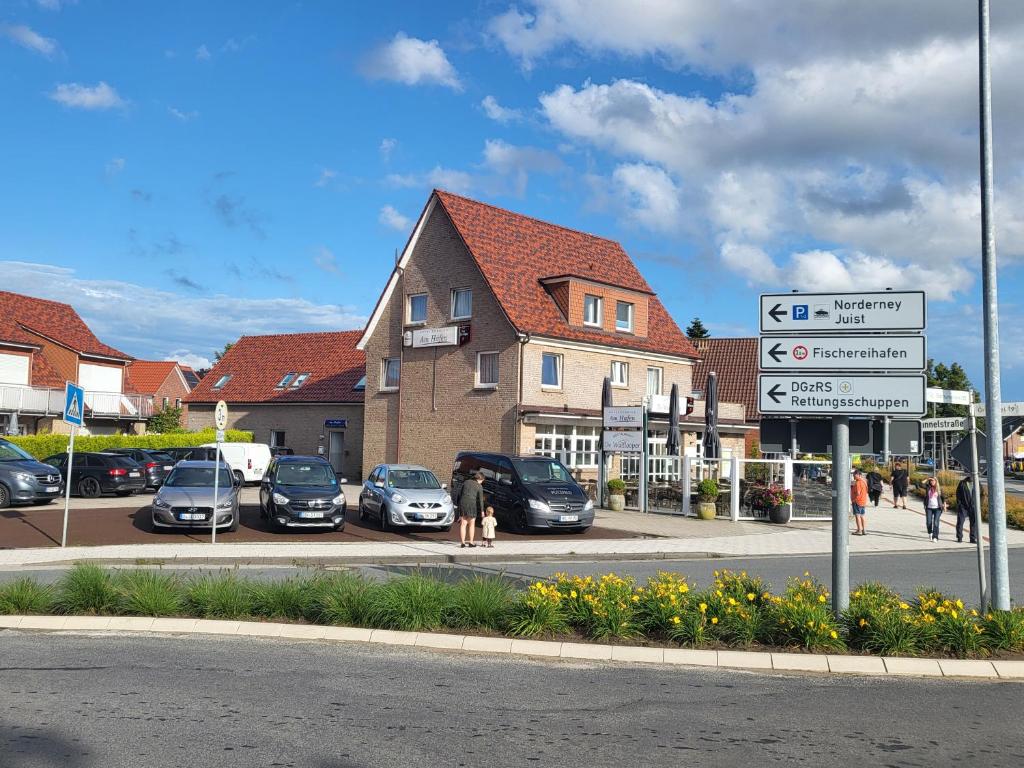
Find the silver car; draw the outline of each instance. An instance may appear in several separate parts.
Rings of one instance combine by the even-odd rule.
[[[210,528],[213,523],[214,491],[214,472],[217,465],[212,461],[182,461],[177,463],[151,502],[153,530]],[[216,516],[216,527],[236,531],[239,524],[239,497],[241,486],[233,476],[229,466],[221,461],[219,468]]]
[[[415,527],[438,527],[445,531],[449,530],[454,520],[454,508],[451,496],[430,470],[416,465],[393,464],[376,466],[363,485],[359,498],[359,518],[364,521],[371,517],[378,519],[381,529]]]

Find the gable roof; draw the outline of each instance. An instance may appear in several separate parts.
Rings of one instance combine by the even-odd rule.
[[[194,389],[198,384],[201,378],[192,367],[178,364],[186,383],[190,390]]]
[[[154,395],[179,365],[174,361],[153,361],[135,360],[127,367],[127,381],[136,393]]]
[[[25,331],[31,331],[47,338],[80,354],[128,360],[129,356],[99,341],[73,308],[67,304],[4,291],[0,291],[0,340],[38,345],[38,341]]]
[[[629,257],[617,242],[543,221],[441,190],[434,190],[406,246],[398,267],[404,267],[427,218],[438,202],[453,224],[513,327],[521,333],[695,359],[698,353],[673,320]],[[648,336],[640,337],[571,326],[541,281],[568,276],[594,281],[648,295]],[[367,326],[363,342],[373,330],[383,306],[396,284],[394,273]]]
[[[363,391],[354,387],[365,374],[365,354],[355,348],[362,331],[345,331],[251,336],[243,336],[228,350],[185,400],[190,403],[206,403],[221,400],[238,403],[300,402],[363,403]],[[310,378],[300,387],[276,388],[286,373],[308,373]],[[216,382],[227,374],[231,377],[221,389],[213,389]]]
[[[707,338],[692,340],[702,359],[694,369],[692,386],[696,390],[705,390],[708,373],[714,371],[717,375],[719,401],[724,402],[737,402],[745,405],[745,415],[747,422],[759,422],[757,390],[757,379],[759,367],[757,338]]]

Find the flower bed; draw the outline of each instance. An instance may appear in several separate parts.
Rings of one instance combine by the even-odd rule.
[[[278,620],[416,631],[459,630],[524,637],[559,638],[696,647],[779,648],[820,652],[970,658],[1024,653],[1024,609],[981,615],[955,597],[928,590],[906,599],[881,584],[863,584],[851,593],[850,609],[838,618],[832,613],[827,589],[808,574],[791,581],[778,595],[761,579],[743,572],[717,571],[713,583],[701,590],[680,574],[663,572],[642,582],[613,574],[598,577],[558,574],[520,589],[499,577],[474,577],[452,584],[416,573],[379,584],[350,573],[315,574],[276,581],[247,580],[232,572],[188,578],[153,570],[108,570],[87,563],[73,567],[57,585],[44,585],[26,578],[0,585],[0,614],[28,614],[182,616],[200,618]]]

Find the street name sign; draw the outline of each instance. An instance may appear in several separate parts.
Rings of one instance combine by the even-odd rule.
[[[83,423],[84,411],[84,389],[70,382],[66,382],[65,395],[65,403],[63,420],[70,425],[81,427]]]
[[[926,407],[925,398],[926,380],[923,375],[873,375],[842,374],[824,375],[802,374],[761,374],[758,379],[759,397],[759,411],[764,414],[809,415],[833,416],[838,415],[867,416],[881,415],[917,417],[923,415]]]
[[[940,432],[956,432],[965,431],[968,427],[966,418],[962,417],[950,417],[946,418],[938,418],[926,419],[922,421],[922,426],[925,431]]]
[[[829,336],[799,335],[795,336],[764,336],[760,338],[760,368],[768,370],[821,371],[850,370],[883,370],[920,372],[926,365],[926,339],[920,335],[839,335]]]
[[[952,390],[930,387],[927,390],[927,400],[929,403],[962,405],[971,405],[973,401],[973,393],[963,390]]]
[[[764,333],[899,331],[922,331],[926,324],[926,304],[924,291],[882,291],[876,292],[811,294],[807,293],[766,294],[760,295],[760,331]]]
[[[621,428],[642,429],[643,425],[643,408],[640,406],[608,406],[603,409],[603,425],[607,428]]]
[[[1005,403],[1001,403],[1000,416],[1007,417],[1024,416],[1024,402],[1017,402]],[[984,403],[974,403],[972,406],[972,415],[979,417],[986,417],[986,407]]]

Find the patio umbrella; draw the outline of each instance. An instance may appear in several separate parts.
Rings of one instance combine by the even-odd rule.
[[[12,412],[10,416],[8,428],[8,434],[13,436],[19,434],[19,426],[18,421],[17,412]]]
[[[705,459],[719,459],[721,455],[721,447],[717,425],[717,377],[715,372],[710,372],[708,376],[705,398],[705,426],[703,438],[703,454]]]
[[[679,434],[679,404],[678,385],[674,382],[671,389],[669,412],[669,422],[667,439],[666,444],[666,451],[668,456],[678,456],[680,451]]]

